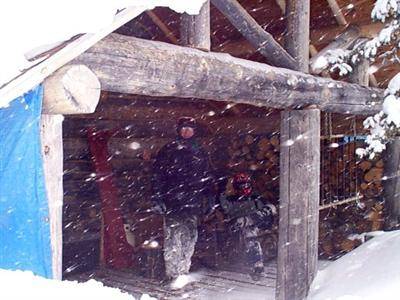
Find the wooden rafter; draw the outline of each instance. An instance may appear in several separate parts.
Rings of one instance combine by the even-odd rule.
[[[338,24],[344,26],[348,24],[345,17],[336,0],[327,0],[332,11]]]
[[[344,32],[347,28],[347,26],[336,26],[332,27],[328,27],[320,29],[310,30],[310,39],[315,46],[325,45],[335,40],[337,36]],[[384,26],[382,23],[378,22],[378,23],[356,25],[360,28],[360,37],[372,38],[376,36]]]
[[[155,12],[151,11],[146,11],[146,13],[151,19],[160,29],[171,42],[175,44],[178,44],[178,40],[175,36],[171,29],[159,18]]]
[[[256,49],[272,64],[276,66],[294,69],[296,64],[294,59],[286,51],[274,38],[271,34],[265,31],[242,6],[235,0],[210,0],[229,20]]]
[[[335,40],[337,36],[347,30],[347,26],[337,26],[333,27],[329,27],[321,29],[315,29],[310,31],[310,43],[317,48],[325,46]],[[240,41],[225,43],[215,50],[218,51],[227,52],[235,56],[242,56],[250,54],[255,52],[256,50],[252,45],[245,40],[240,40]],[[361,25],[357,25],[360,29],[360,37],[372,38],[376,36],[380,31],[383,27],[383,23],[373,23],[371,24]]]

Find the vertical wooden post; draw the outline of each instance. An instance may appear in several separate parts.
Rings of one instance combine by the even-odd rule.
[[[384,153],[384,160],[385,164],[384,169],[384,174],[387,178],[384,182],[384,193],[386,217],[385,220],[385,230],[391,230],[398,229],[400,224],[400,182],[399,178],[400,174],[400,138],[396,136],[395,140],[386,145],[386,150]]]
[[[292,300],[305,299],[312,281],[317,271],[318,245],[319,200],[320,162],[320,109],[311,109],[286,111],[281,114],[281,142],[280,165],[280,196],[278,262],[278,271],[276,293],[276,299],[283,300]],[[286,50],[297,60],[297,71],[308,72],[309,60],[309,30],[310,0],[286,0],[286,7],[287,23]]]
[[[194,16],[184,13],[181,17],[181,28],[180,35],[181,33],[180,41],[181,45],[200,49],[210,51],[211,44],[210,35],[210,2],[206,1],[203,5],[199,14]]]
[[[307,110],[300,110],[286,111],[282,113],[281,130],[280,173],[280,201],[279,224],[278,267],[277,288],[277,299],[294,300],[305,298],[312,280],[315,275],[317,260],[319,188],[320,147],[320,112],[317,108]]]
[[[297,70],[305,73],[309,73],[309,40],[310,0],[287,0],[286,3],[287,32],[285,39],[285,47],[288,52],[296,59],[298,65]]]
[[[63,155],[62,132],[63,115],[55,115],[41,114],[41,142],[45,180],[46,184],[47,197],[49,205],[49,214],[51,241],[53,278],[60,280],[62,279],[62,219],[63,197]]]
[[[369,62],[366,58],[361,58],[361,62],[360,60],[353,68],[353,72],[349,75],[350,82],[360,84],[358,85],[367,86],[369,85]]]

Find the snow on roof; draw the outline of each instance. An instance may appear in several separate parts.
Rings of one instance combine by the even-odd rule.
[[[0,35],[2,39],[2,44],[0,48],[0,108],[8,105],[9,101],[37,85],[38,80],[27,83],[19,84],[18,95],[5,91],[6,85],[29,68],[37,64],[37,61],[31,62],[27,60],[26,55],[36,49],[46,47],[65,41],[78,34],[87,33],[96,33],[102,30],[109,28],[105,35],[116,29],[108,26],[115,20],[115,15],[120,9],[129,8],[131,12],[128,19],[122,21],[125,23],[146,10],[159,6],[167,6],[180,13],[186,12],[190,14],[197,14],[205,0],[116,0],[110,1],[82,0],[60,0],[56,1],[44,0],[27,1],[23,0],[0,1]],[[97,41],[93,38],[92,45]],[[59,68],[66,63],[60,63]]]

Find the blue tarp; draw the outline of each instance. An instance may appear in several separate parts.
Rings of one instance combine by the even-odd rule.
[[[42,85],[11,102],[9,107],[0,109],[0,268],[15,270],[29,270],[34,273],[48,278],[52,278],[51,263],[51,252],[49,214],[45,186],[40,144],[40,120],[43,91]]]

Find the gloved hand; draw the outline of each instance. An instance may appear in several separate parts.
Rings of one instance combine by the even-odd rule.
[[[167,210],[166,207],[165,203],[162,201],[156,201],[151,209],[151,211],[152,211],[157,214],[165,214]]]
[[[214,198],[210,198],[207,203],[204,213],[204,218],[206,219],[210,218],[215,211],[218,206]]]

